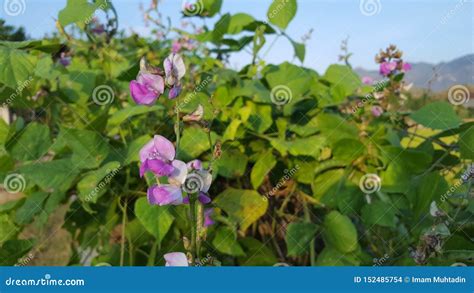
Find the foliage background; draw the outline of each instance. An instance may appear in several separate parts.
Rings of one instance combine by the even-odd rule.
[[[148,183],[138,177],[138,151],[155,133],[174,138],[175,103],[163,97],[152,107],[134,105],[127,88],[138,72],[140,58],[145,56],[151,64],[160,65],[178,39],[194,40],[197,48],[182,51],[188,70],[179,104],[181,113],[190,113],[200,104],[204,106],[204,124],[185,124],[179,155],[182,160],[200,159],[210,163],[213,152],[207,138],[219,146],[221,156],[212,164],[214,180],[211,190],[214,224],[205,231],[203,265],[430,265],[473,264],[472,179],[462,179],[474,157],[474,125],[471,113],[444,100],[425,104],[405,103],[396,89],[404,75],[393,77],[384,87],[386,112],[378,118],[370,114],[372,86],[365,85],[348,65],[333,64],[323,74],[296,64],[305,59],[305,45],[284,33],[297,11],[297,1],[277,0],[269,7],[268,20],[257,20],[245,13],[220,14],[221,0],[201,0],[199,12],[181,12],[186,19],[218,18],[214,26],[188,30],[172,27],[152,8],[148,12],[162,38],[145,38],[118,32],[113,4],[106,1],[70,0],[58,16],[58,33],[49,39],[20,41],[22,32],[5,29],[0,44],[0,100],[13,114],[10,125],[0,119],[0,178],[4,184],[0,209],[0,260],[3,265],[164,265],[163,254],[172,251],[185,251],[190,227],[186,206],[168,207],[149,206],[144,196]],[[295,63],[268,64],[262,59],[260,50],[267,36],[275,34],[285,37],[294,47]],[[248,49],[254,57],[253,62],[238,72],[225,65],[229,54]],[[364,192],[359,185],[366,174],[377,174],[376,192]],[[98,24],[92,18],[97,9],[107,12],[102,34],[93,33]],[[65,54],[71,58],[71,64],[65,68],[59,61]]]

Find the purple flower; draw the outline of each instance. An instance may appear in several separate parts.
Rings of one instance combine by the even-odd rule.
[[[179,85],[175,85],[170,89],[169,94],[169,99],[175,99],[181,92],[181,86]]]
[[[402,65],[402,71],[405,72],[410,71],[412,69],[412,65],[409,63],[404,62]]]
[[[165,266],[180,266],[185,267],[189,266],[187,258],[185,254],[181,252],[172,252],[164,255],[165,260],[166,262]]]
[[[59,62],[65,67],[69,66],[71,62],[71,57],[67,56],[66,55],[63,51],[60,55],[60,57]]]
[[[130,89],[131,95],[134,101],[138,104],[146,105],[150,105],[154,103],[157,99],[164,91],[164,82],[163,77],[157,74],[152,74],[141,70],[138,75],[136,80],[132,80],[130,84]]]
[[[169,184],[165,184],[158,186],[159,185],[154,185],[149,188],[147,192],[147,197],[150,204],[155,205],[163,206],[164,205],[179,205],[183,203],[183,199],[182,192],[180,187]]]
[[[362,76],[362,81],[364,84],[369,85],[373,84],[373,80],[374,82],[373,78],[372,78],[368,76],[364,76],[363,78]]]
[[[204,212],[204,227],[207,227],[214,224],[214,222],[211,216],[213,214],[213,210],[211,207],[210,209],[206,209]]]
[[[151,171],[159,176],[166,176],[172,174],[175,168],[172,163],[174,159],[175,155],[175,149],[172,143],[164,137],[159,135],[155,135],[153,139],[149,142],[140,150],[139,155],[141,163],[140,170],[140,175],[142,178],[146,171]]]
[[[390,74],[396,69],[397,65],[397,63],[395,62],[382,62],[380,65],[380,71],[379,69],[380,74],[384,76],[388,76]]]
[[[164,66],[166,78],[166,82],[169,86],[173,86],[177,83],[179,86],[179,81],[183,78],[186,72],[186,70],[183,59],[182,58],[179,54],[173,53],[166,58],[164,62]]]
[[[380,106],[372,106],[371,111],[371,112],[374,117],[378,117],[382,115],[384,111]]]
[[[187,167],[189,171],[196,170],[202,170],[203,166],[202,168],[202,163],[201,161],[196,159],[196,160],[191,161],[187,163]]]

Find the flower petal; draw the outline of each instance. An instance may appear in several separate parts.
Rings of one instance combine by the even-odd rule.
[[[138,82],[154,92],[159,96],[160,95],[164,92],[164,81],[162,76],[154,74],[146,73],[142,73],[142,72],[138,74],[137,80]]]
[[[199,202],[203,204],[207,204],[211,202],[211,198],[206,194],[202,192],[200,192],[198,198]]]
[[[185,254],[180,252],[172,252],[164,255],[164,258],[166,262],[165,266],[182,266],[186,267],[189,266],[187,258]]]
[[[160,135],[156,135],[154,136],[154,140],[155,150],[165,159],[171,161],[174,159],[175,155],[175,150],[174,146],[169,140],[164,137]]]
[[[172,205],[178,205],[183,203],[182,193],[180,188],[172,185],[165,184],[160,186],[154,185],[148,189],[147,195],[149,203],[153,205],[158,205],[162,206],[171,204]]]
[[[134,80],[133,79],[130,83],[130,91],[132,98],[137,104],[146,105],[150,105],[154,103],[158,97],[160,95],[155,92],[156,91],[151,90],[146,86]]]
[[[187,167],[189,171],[196,170],[202,170],[202,162],[200,160],[196,159],[197,160],[193,160],[187,163]]]
[[[148,170],[152,171],[155,175],[160,176],[166,176],[170,175],[174,171],[174,167],[170,164],[163,161],[159,159],[150,159],[152,160],[147,160],[144,165],[146,164],[145,168],[144,166],[145,171],[149,171]]]
[[[152,139],[144,146],[142,148],[139,152],[140,161],[143,163],[148,159],[152,159],[153,158],[153,154],[155,151],[155,147],[154,140]]]
[[[168,179],[169,183],[170,183],[177,186],[181,186],[185,182],[188,172],[186,163],[183,162],[178,160],[174,160],[172,163],[173,169],[172,173],[170,174]]]

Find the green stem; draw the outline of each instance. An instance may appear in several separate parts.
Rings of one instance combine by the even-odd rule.
[[[190,201],[190,206],[191,226],[191,252],[195,254],[193,258],[193,262],[195,262],[197,257],[198,257],[196,241],[197,239],[196,219],[196,201],[194,197],[194,195],[189,195]]]
[[[159,242],[157,239],[156,241],[153,245],[150,254],[148,255],[147,266],[154,266],[158,249],[159,243]]]
[[[176,110],[175,108],[176,114],[176,119],[174,129],[175,127],[176,141],[176,153],[178,153],[180,141],[180,118],[179,101],[179,97],[177,97],[176,100]]]
[[[125,250],[125,240],[126,236],[125,235],[125,231],[127,219],[127,208],[128,202],[126,198],[125,201],[123,208],[122,206],[122,231],[121,241],[120,260],[120,266],[123,266],[124,264]]]

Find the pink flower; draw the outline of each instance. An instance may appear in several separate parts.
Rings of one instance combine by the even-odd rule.
[[[142,71],[140,71],[138,75],[136,80],[132,80],[130,83],[130,92],[133,99],[137,104],[148,105],[152,105],[159,97],[164,91],[164,82],[163,77],[157,74],[153,74]]]
[[[182,46],[180,42],[178,41],[173,41],[172,46],[172,52],[175,54],[179,52],[181,50]]]
[[[388,76],[390,74],[396,69],[397,65],[397,63],[395,62],[384,62],[380,64],[380,68],[379,72],[384,76]]]
[[[412,69],[412,65],[409,63],[404,62],[402,66],[402,71],[405,72],[410,71]]]
[[[382,115],[384,111],[380,106],[372,106],[371,111],[371,112],[374,117],[378,117]]]
[[[181,93],[181,89],[182,89],[180,85],[175,85],[170,89],[169,94],[169,99],[174,99]]]
[[[373,80],[374,82],[373,78],[372,78],[368,76],[364,76],[363,78],[362,76],[362,81],[364,84],[369,85],[373,84]]]
[[[152,171],[155,175],[162,176],[167,176],[172,174],[175,169],[173,165],[173,161],[175,156],[175,149],[172,143],[164,137],[159,135],[155,135],[153,139],[149,142],[140,150],[139,154],[141,163],[140,170],[140,174],[141,178],[147,171]]]
[[[180,252],[172,252],[164,255],[164,258],[166,262],[165,266],[178,266],[185,267],[189,266],[187,258],[185,254]]]
[[[214,224],[214,222],[212,218],[211,219],[212,212],[213,214],[213,210],[211,207],[210,209],[206,209],[204,212],[204,217],[205,215],[204,222],[204,226],[207,227]]]
[[[59,62],[65,67],[69,66],[71,62],[71,57],[67,56],[63,51],[60,55],[60,57]]]

